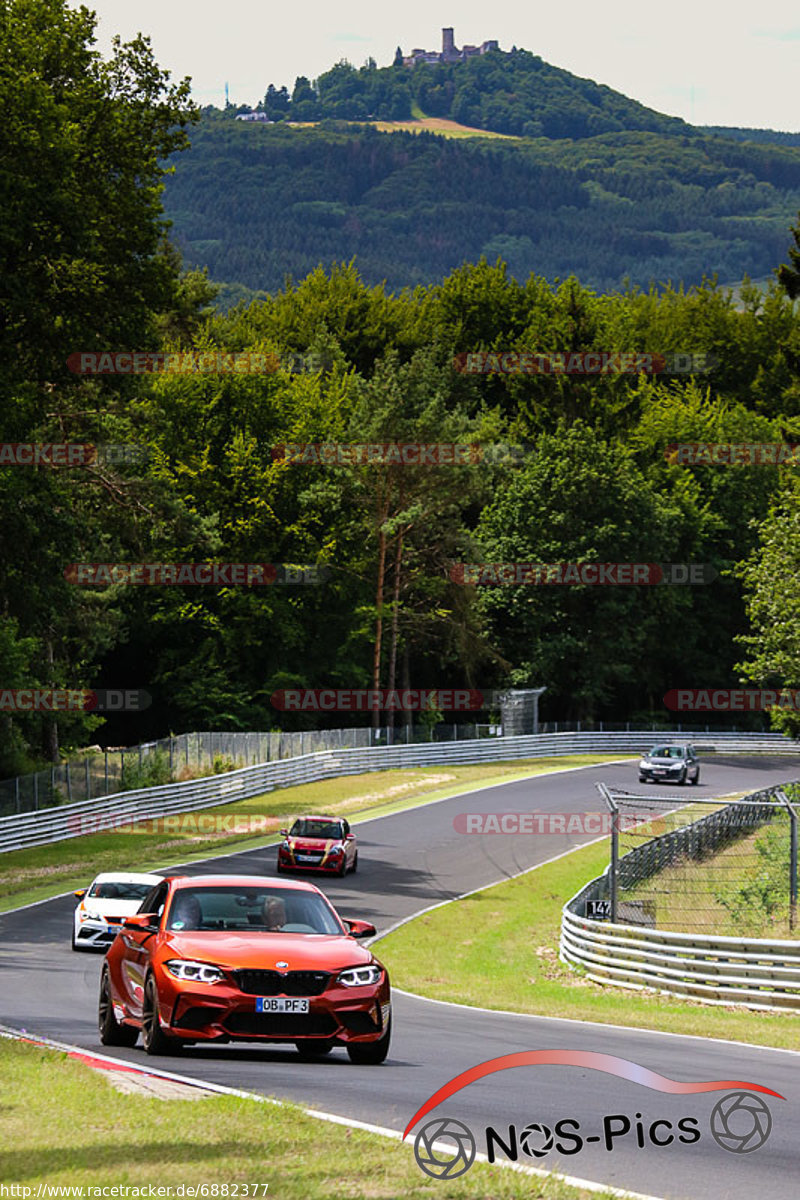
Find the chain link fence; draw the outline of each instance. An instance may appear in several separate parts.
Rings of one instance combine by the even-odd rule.
[[[738,801],[692,800],[686,803],[674,797],[643,797],[598,785],[612,813],[611,861],[607,877],[608,916],[610,921],[675,932],[775,939],[800,936],[796,926],[797,890],[797,818],[794,804],[800,801],[800,784],[768,789]]]

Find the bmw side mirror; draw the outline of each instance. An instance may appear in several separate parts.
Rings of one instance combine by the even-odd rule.
[[[358,939],[376,936],[377,931],[375,926],[371,923],[363,920],[345,920],[344,924],[348,927],[349,935]]]

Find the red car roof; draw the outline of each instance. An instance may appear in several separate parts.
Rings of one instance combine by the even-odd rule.
[[[257,887],[282,888],[301,891],[319,892],[318,888],[308,882],[297,880],[289,880],[272,877],[263,877],[248,875],[230,875],[204,875],[172,877],[170,881],[176,889],[196,885],[239,887]]]

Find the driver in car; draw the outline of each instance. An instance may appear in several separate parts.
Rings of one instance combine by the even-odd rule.
[[[194,894],[179,892],[176,897],[169,918],[169,927],[173,930],[199,930],[202,919],[202,912],[199,900]]]
[[[282,899],[272,896],[265,899],[263,907],[263,919],[267,930],[274,931],[280,930],[286,922],[286,912],[285,905]]]

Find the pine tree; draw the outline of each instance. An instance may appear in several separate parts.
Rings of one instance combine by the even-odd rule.
[[[794,246],[789,247],[789,257],[791,265],[783,264],[778,268],[777,273],[779,283],[791,300],[797,299],[800,294],[800,213],[799,215],[798,225],[792,228]]]

